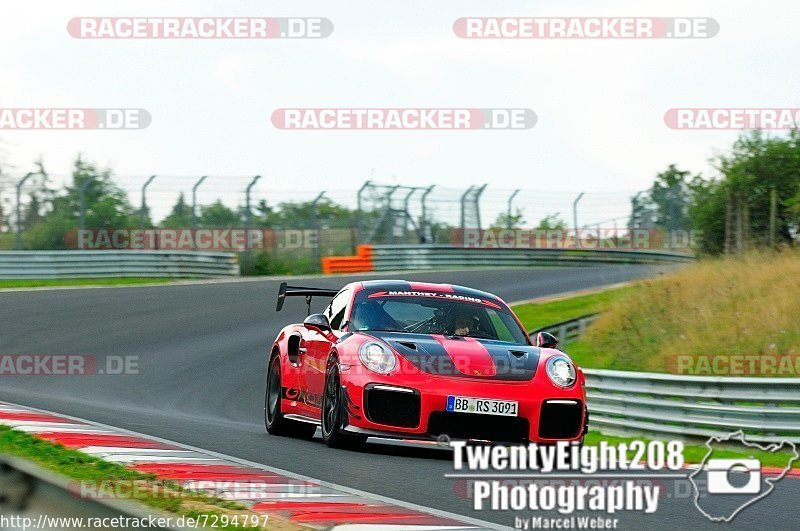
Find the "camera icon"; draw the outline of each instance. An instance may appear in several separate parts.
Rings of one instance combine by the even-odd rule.
[[[709,459],[707,466],[707,488],[709,494],[758,494],[761,489],[761,463],[756,459],[739,458],[741,459]],[[739,481],[731,481],[733,474],[745,474],[747,481],[743,484]]]

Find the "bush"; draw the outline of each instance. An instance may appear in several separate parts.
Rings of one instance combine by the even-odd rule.
[[[242,264],[242,274],[259,275],[295,275],[319,273],[319,269],[313,262],[311,256],[298,255],[288,256],[273,252],[265,251],[252,254],[252,266],[251,271],[244,271],[244,257],[240,255],[240,264]]]

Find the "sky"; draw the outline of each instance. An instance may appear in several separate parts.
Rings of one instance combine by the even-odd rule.
[[[439,187],[452,199],[467,185],[489,183],[484,200],[484,223],[502,209],[512,189],[524,189],[516,200],[530,223],[553,211],[569,219],[572,199],[582,191],[580,224],[626,217],[631,194],[648,187],[656,174],[670,164],[711,177],[715,173],[710,159],[730,146],[739,132],[672,130],[663,123],[665,110],[676,107],[800,107],[797,23],[800,5],[796,0],[618,1],[506,1],[499,3],[459,0],[388,2],[344,1],[113,1],[30,0],[6,4],[0,21],[0,107],[126,107],[147,109],[153,121],[146,129],[122,131],[0,131],[4,171],[14,177],[31,170],[33,161],[41,157],[57,185],[67,176],[76,154],[113,169],[137,205],[141,183],[156,173],[148,198],[155,217],[164,216],[180,191],[188,192],[199,175],[210,175],[198,196],[201,203],[221,197],[230,205],[241,204],[245,185],[254,174],[263,175],[253,195],[270,203],[294,199],[305,200],[326,189],[333,199],[353,203],[355,190],[369,177],[381,183]],[[238,16],[325,17],[333,21],[333,34],[322,40],[95,40],[71,38],[65,27],[71,18],[85,16]],[[533,109],[539,120],[532,129],[505,131],[287,131],[275,128],[269,120],[273,110],[285,107],[460,107]],[[467,16],[602,16],[713,17],[720,25],[720,32],[710,39],[594,40],[467,40],[454,35],[453,21]]]

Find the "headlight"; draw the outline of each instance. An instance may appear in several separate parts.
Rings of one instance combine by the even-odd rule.
[[[574,385],[576,378],[576,370],[570,359],[565,356],[557,355],[548,359],[546,366],[546,372],[551,381],[556,385],[563,388],[568,388]]]
[[[394,369],[397,363],[395,354],[387,347],[380,343],[374,341],[370,341],[363,344],[359,350],[359,357],[362,363],[370,370],[379,373],[388,373]]]

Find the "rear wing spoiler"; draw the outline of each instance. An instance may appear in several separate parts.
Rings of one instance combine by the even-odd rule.
[[[304,296],[308,307],[308,312],[310,315],[310,307],[313,296],[334,297],[340,290],[333,289],[306,287],[294,286],[290,286],[285,282],[280,284],[277,301],[276,311],[281,311],[286,298],[286,297],[297,296]]]

